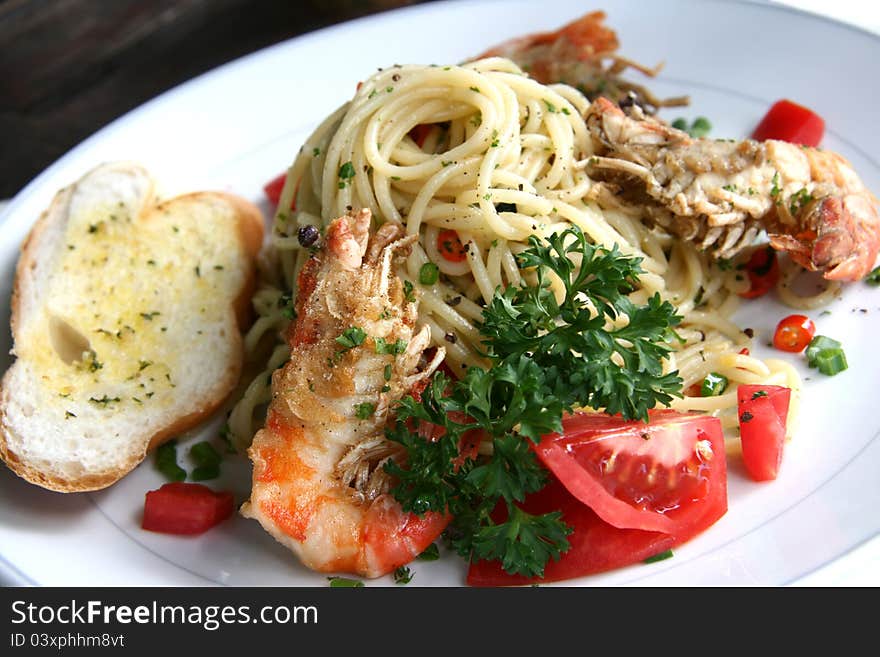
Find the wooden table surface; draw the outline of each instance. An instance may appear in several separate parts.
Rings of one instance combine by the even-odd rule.
[[[0,0],[0,199],[10,197],[65,152],[115,118],[177,84],[254,50],[330,24],[426,0]]]

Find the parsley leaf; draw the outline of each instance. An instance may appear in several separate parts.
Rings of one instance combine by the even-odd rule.
[[[382,467],[397,480],[391,492],[405,511],[421,515],[430,511],[453,515],[445,535],[459,554],[472,561],[498,559],[507,572],[540,578],[549,559],[557,559],[570,547],[567,538],[571,531],[558,513],[531,515],[516,505],[544,486],[548,477],[529,445],[548,433],[562,431],[562,416],[586,405],[631,419],[647,419],[648,410],[681,394],[682,381],[675,372],[663,374],[663,363],[676,336],[672,328],[681,321],[673,306],[656,295],[639,307],[628,298],[642,272],[639,259],[591,244],[576,226],[546,239],[530,238],[530,247],[520,255],[520,266],[535,269],[537,285],[499,289],[483,311],[482,337],[491,368],[469,367],[463,379],[454,382],[438,371],[417,400],[409,396],[397,403],[395,423],[386,430],[386,437],[402,446],[406,455],[400,462],[390,460]],[[491,454],[461,448],[474,442],[473,432],[478,432],[483,444],[491,444]],[[549,285],[551,271],[566,291],[559,301]],[[430,431],[415,431],[412,427],[434,425]],[[499,521],[499,513],[506,510],[506,519]]]

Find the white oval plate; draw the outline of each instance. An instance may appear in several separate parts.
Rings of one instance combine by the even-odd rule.
[[[206,188],[227,189],[260,202],[262,184],[285,169],[317,122],[352,95],[359,80],[392,63],[456,63],[510,36],[557,27],[587,10],[580,0],[537,3],[526,0],[431,3],[337,26],[260,51],[182,85],[121,118],[80,145],[36,178],[5,210],[0,231],[2,317],[8,317],[12,275],[20,243],[55,191],[104,160],[130,159],[143,163],[165,184],[167,193]],[[770,485],[749,482],[736,462],[730,464],[729,513],[701,536],[678,549],[673,559],[576,580],[577,585],[775,585],[791,582],[843,556],[880,532],[880,419],[876,405],[880,352],[873,346],[880,326],[880,291],[860,283],[849,286],[827,316],[817,317],[820,332],[841,339],[851,368],[833,379],[802,368],[806,383],[799,431],[788,448],[779,479]],[[652,3],[604,0],[609,25],[619,32],[624,55],[646,63],[667,62],[662,75],[649,86],[660,95],[691,94],[691,108],[666,112],[666,117],[706,115],[713,122],[713,136],[746,136],[773,101],[786,96],[813,108],[828,121],[824,146],[847,155],[872,189],[880,191],[880,134],[875,124],[879,96],[874,63],[880,60],[880,40],[866,32],[780,7],[726,2],[674,0]],[[307,571],[254,522],[237,517],[198,538],[180,538],[141,531],[139,523],[144,493],[163,483],[149,460],[118,484],[95,494],[64,495],[41,490],[0,467],[0,580],[49,585],[326,585],[325,577]],[[414,564],[416,585],[462,586],[465,564],[450,554],[436,562]],[[791,312],[769,299],[751,304],[737,319],[755,329],[760,352],[780,317]],[[248,495],[249,467],[244,459],[225,462],[223,478],[213,485],[233,489],[240,501]],[[220,419],[187,438],[216,435]],[[12,344],[6,328],[0,352],[6,353]]]

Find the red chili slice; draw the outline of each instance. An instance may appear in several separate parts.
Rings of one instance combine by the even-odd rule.
[[[753,253],[745,267],[751,285],[748,290],[738,295],[744,298],[757,298],[769,292],[778,282],[780,275],[779,265],[775,251],[770,246],[757,250]]]
[[[813,321],[807,315],[793,314],[782,319],[778,324],[774,333],[773,341],[774,347],[780,350],[792,353],[799,353],[805,350],[815,335],[816,327]]]
[[[453,262],[461,262],[465,260],[467,256],[466,250],[455,230],[444,230],[439,233],[437,237],[437,248],[442,257],[448,261]]]

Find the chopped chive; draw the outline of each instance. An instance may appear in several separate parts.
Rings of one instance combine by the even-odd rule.
[[[439,267],[433,263],[429,262],[422,265],[419,272],[419,282],[424,285],[433,285],[439,280]]]
[[[695,119],[691,125],[689,132],[692,137],[699,138],[707,136],[713,127],[707,118],[700,116]]]
[[[725,376],[711,371],[704,379],[701,386],[701,396],[704,397],[718,396],[724,393],[728,386],[729,382],[728,378]]]
[[[364,583],[362,581],[341,577],[328,577],[330,584],[328,585],[332,588],[349,588],[364,587]]]
[[[644,563],[648,564],[653,563],[671,558],[674,556],[673,551],[669,549],[665,551],[644,559]]]
[[[203,481],[217,478],[220,474],[220,469],[219,465],[207,465],[205,466],[197,466],[193,471],[191,475],[191,480],[196,481]]]
[[[155,454],[155,463],[158,470],[170,481],[183,481],[186,477],[186,471],[178,465],[176,458],[176,440],[171,440],[158,447]]]
[[[190,455],[199,466],[218,465],[222,462],[222,457],[209,441],[203,441],[193,445],[190,449]]]
[[[222,457],[212,444],[206,441],[202,441],[194,445],[190,448],[190,455],[196,463],[196,467],[191,474],[191,479],[195,481],[202,481],[217,478],[220,474],[220,465],[222,461]]]

